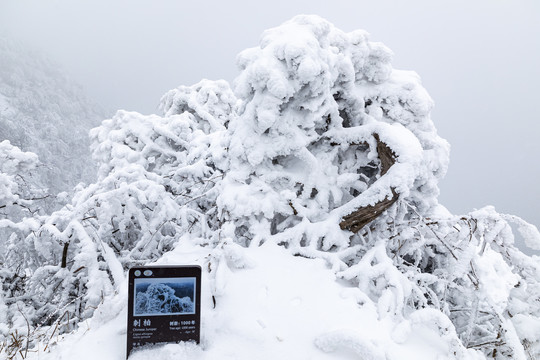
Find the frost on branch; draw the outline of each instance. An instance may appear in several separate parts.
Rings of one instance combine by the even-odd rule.
[[[34,204],[34,200],[42,195],[39,191],[31,187],[28,183],[31,177],[31,172],[36,166],[38,162],[38,158],[36,154],[22,151],[18,148],[13,146],[9,141],[5,140],[0,143],[0,234],[7,236],[9,231],[29,231],[35,222],[31,219],[23,219],[27,217],[30,218],[37,209]],[[0,241],[0,250],[3,245]]]
[[[207,134],[225,129],[231,119],[231,114],[235,112],[236,98],[230,89],[228,83],[223,80],[215,81],[203,80],[193,86],[181,86],[168,92],[162,97],[160,107],[165,116],[170,116],[187,112],[193,115],[198,126]]]
[[[11,207],[18,205],[23,206],[27,204],[22,193],[25,190],[22,188],[23,178],[29,171],[36,167],[38,160],[35,154],[27,152],[23,152],[8,141],[6,140],[0,142],[0,209],[7,213]]]

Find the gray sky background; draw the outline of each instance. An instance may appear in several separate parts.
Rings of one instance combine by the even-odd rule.
[[[250,0],[189,2],[176,0],[84,1],[50,1],[0,0],[0,31],[32,45],[65,68],[73,79],[83,85],[90,97],[110,110],[125,109],[148,113],[156,112],[159,99],[166,91],[179,85],[191,85],[204,78],[233,80],[238,73],[235,63],[236,54],[245,48],[257,46],[260,34],[267,28],[274,27],[298,14],[319,14],[344,31],[364,29],[371,33],[371,41],[381,41],[395,52],[393,67],[417,72],[436,104],[432,117],[440,134],[452,144],[450,170],[441,185],[440,201],[454,213],[463,213],[488,205],[494,205],[499,212],[515,214],[540,227],[540,123],[538,107],[540,103],[540,0],[460,0],[444,1],[426,0],[282,1],[261,2]]]

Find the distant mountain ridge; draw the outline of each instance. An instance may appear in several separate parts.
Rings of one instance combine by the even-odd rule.
[[[27,50],[21,45],[10,40],[0,38],[0,141],[7,140],[24,151],[31,151],[39,156],[40,164],[34,174],[35,186],[47,188],[49,194],[56,194],[63,191],[69,191],[80,182],[91,183],[95,178],[95,167],[92,162],[89,144],[88,131],[99,124],[105,117],[97,104],[93,104],[83,93],[81,89],[66,77],[62,71],[38,53]]]

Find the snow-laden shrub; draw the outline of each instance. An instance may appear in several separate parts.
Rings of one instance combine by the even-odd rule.
[[[38,212],[39,204],[42,194],[28,184],[31,179],[31,171],[37,166],[38,158],[36,154],[29,152],[23,152],[5,139],[0,144],[0,272],[0,339],[6,339],[12,333],[9,325],[16,321],[10,312],[8,305],[13,302],[13,298],[24,296],[25,269],[22,264],[14,264],[10,262],[11,249],[6,245],[7,238],[13,241],[23,238],[39,226],[39,222],[32,216]]]
[[[38,158],[36,154],[29,152],[24,152],[11,144],[9,140],[0,141],[0,208],[2,221],[0,226],[5,227],[9,225],[14,226],[15,215],[20,218],[22,214],[31,214],[31,197],[35,195],[30,187],[27,186],[26,179],[30,173],[36,166],[38,162]],[[12,219],[9,224],[7,219]]]
[[[41,202],[46,196],[39,190],[34,188],[30,185],[32,177],[32,170],[38,165],[38,158],[36,154],[29,152],[24,152],[14,146],[9,141],[5,140],[0,143],[0,253],[0,263],[6,262],[7,254],[6,238],[14,238],[23,237],[27,235],[40,224],[34,217],[39,211]]]
[[[27,273],[24,283],[24,302],[34,309],[25,316],[34,324],[50,324],[62,317],[75,323],[90,316],[106,295],[111,294],[124,278],[124,270],[135,264],[143,264],[160,258],[165,252],[170,251],[178,240],[206,244],[212,241],[213,232],[219,227],[215,202],[217,194],[216,185],[222,177],[226,164],[224,137],[220,136],[229,120],[221,116],[204,113],[207,126],[198,118],[207,101],[210,108],[219,107],[214,98],[224,98],[223,108],[234,107],[234,97],[225,82],[206,82],[197,85],[192,89],[180,89],[169,97],[176,106],[181,106],[183,93],[188,91],[205,92],[206,98],[197,103],[189,102],[178,115],[171,109],[166,110],[170,115],[164,117],[119,111],[115,116],[91,131],[93,155],[99,165],[98,182],[85,187],[78,187],[70,204],[42,219],[43,224],[25,238],[12,239],[10,246],[12,250],[9,260],[9,265],[21,264]],[[11,311],[17,311],[14,303]]]
[[[10,242],[25,273],[20,285],[27,295],[19,299],[9,294],[3,299],[9,308],[7,320],[12,326],[21,325],[19,313],[35,325],[57,321],[66,312],[73,323],[90,316],[103,298],[113,294],[129,266],[158,260],[169,251],[186,247],[208,247],[207,268],[215,302],[225,295],[223,276],[249,267],[248,249],[268,242],[282,245],[294,256],[324,259],[334,275],[356,288],[358,305],[374,309],[379,319],[396,325],[392,336],[398,343],[419,326],[436,332],[448,345],[447,358],[532,359],[540,355],[540,310],[540,269],[537,258],[528,257],[515,247],[511,225],[516,225],[529,246],[537,248],[540,243],[538,230],[517,217],[500,214],[489,207],[460,216],[452,215],[437,202],[439,180],[447,172],[449,145],[438,136],[430,117],[432,103],[416,74],[391,68],[391,52],[381,44],[370,42],[365,32],[344,33],[320,17],[300,16],[263,34],[259,47],[244,51],[238,57],[241,73],[235,82],[235,96],[225,81],[201,83],[172,90],[162,98],[163,117],[121,111],[91,132],[94,159],[99,163],[98,182],[78,189],[70,205],[41,220],[42,225],[27,237]],[[353,331],[336,330],[313,340],[319,349],[328,353],[343,347],[363,356],[383,359],[385,350],[361,338]]]

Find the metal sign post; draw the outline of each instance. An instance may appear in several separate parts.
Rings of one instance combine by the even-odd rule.
[[[200,305],[201,283],[201,266],[144,266],[129,269],[129,287],[127,333],[127,358],[134,349],[145,346],[163,343],[173,343],[183,341],[193,341],[199,344],[200,338]]]

